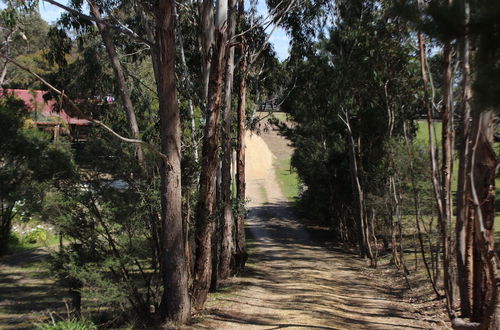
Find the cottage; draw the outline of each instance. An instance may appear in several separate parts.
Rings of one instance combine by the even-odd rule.
[[[67,135],[71,137],[73,143],[84,142],[88,134],[88,130],[92,123],[85,119],[72,117],[65,112],[55,100],[45,100],[44,95],[48,92],[39,90],[11,89],[0,89],[0,98],[7,94],[12,94],[25,102],[26,106],[30,113],[30,118],[37,127],[45,131],[51,132],[56,140],[61,135]]]

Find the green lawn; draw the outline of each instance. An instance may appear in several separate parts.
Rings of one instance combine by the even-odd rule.
[[[416,136],[416,140],[423,143],[428,143],[429,139],[428,124],[426,120],[418,120],[417,123],[418,128]],[[441,143],[442,125],[441,121],[434,121],[434,125],[435,135],[437,136],[437,140],[439,144]]]
[[[426,120],[417,121],[418,130],[416,136],[417,143],[428,144],[429,139],[428,130],[428,124]],[[459,154],[455,153],[455,157],[453,165],[453,182],[452,186],[453,194],[456,194],[457,189],[458,173],[459,168],[458,155]],[[497,243],[500,239],[500,213],[498,207],[498,201],[497,206],[495,221],[495,235]],[[435,131],[437,138],[439,149],[441,146],[441,139],[442,125],[440,121],[435,121]],[[496,191],[496,195],[500,197],[500,179],[497,178],[495,183]]]
[[[290,162],[290,158],[283,159],[279,159],[277,163],[279,164],[275,168],[277,177],[282,191],[285,197],[290,201],[295,201],[299,194],[299,181],[297,173],[291,169]]]
[[[272,116],[281,121],[285,122],[289,119],[286,117],[288,117],[287,113],[283,112],[275,112],[271,114]]]
[[[416,138],[417,143],[427,146],[429,139],[428,124],[426,120],[421,120],[417,121],[418,128]],[[457,188],[459,164],[458,159],[458,154],[455,153],[454,156],[453,169],[453,173],[452,192],[456,193]],[[441,121],[434,121],[434,129],[437,140],[437,146],[440,151],[441,149],[441,145],[442,137],[441,139],[442,131],[442,125]]]

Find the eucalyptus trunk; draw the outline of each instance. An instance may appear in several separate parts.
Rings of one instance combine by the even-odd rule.
[[[453,213],[452,187],[453,173],[454,124],[453,121],[454,114],[453,103],[453,76],[454,76],[452,59],[452,48],[450,43],[445,43],[443,56],[444,60],[443,106],[442,115],[442,144],[441,193],[442,216],[439,223],[440,227],[443,250],[443,273],[444,289],[447,301],[447,307],[449,314],[453,308],[454,302],[451,262],[451,238],[449,230],[451,226]]]
[[[472,268],[473,257],[472,252],[472,245],[473,225],[469,215],[470,187],[470,183],[467,178],[471,169],[471,155],[472,140],[471,136],[472,88],[470,41],[467,32],[461,40],[462,47],[461,56],[462,68],[463,102],[460,143],[459,169],[458,176],[457,199],[456,234],[456,255],[461,311],[462,318],[466,318],[470,317],[471,313],[473,279]],[[467,23],[469,19],[469,11],[468,2],[464,3],[465,22]]]
[[[188,293],[188,265],[186,260],[185,241],[183,230],[181,191],[181,135],[180,118],[176,90],[175,61],[176,55],[175,48],[175,15],[174,11],[175,1],[171,0],[158,2],[155,8],[156,22],[156,48],[153,52],[153,60],[158,71],[154,75],[158,77],[157,88],[159,102],[161,151],[164,156],[161,161],[161,167],[160,171],[161,213],[162,226],[161,233],[161,246],[160,260],[163,284],[163,294],[160,306],[160,315],[163,322],[186,323],[190,317],[190,301]]]
[[[348,148],[350,169],[351,181],[353,193],[353,197],[355,201],[356,215],[356,220],[358,235],[358,246],[361,257],[369,257],[372,266],[375,266],[375,260],[371,248],[369,236],[369,228],[367,218],[364,191],[361,184],[356,153],[356,145],[351,127],[348,113],[344,112],[345,116],[342,120],[346,126],[348,137]]]
[[[210,55],[210,51],[213,46],[214,42],[214,17],[213,0],[203,0],[200,6],[200,10],[201,26],[200,37],[202,60],[202,77],[203,95],[203,99],[208,107],[209,86],[211,67],[211,62],[212,58]]]
[[[215,29],[215,42],[212,53],[211,68],[208,95],[208,104],[206,115],[205,135],[202,152],[202,163],[200,179],[200,196],[198,210],[198,221],[196,239],[196,255],[194,279],[192,297],[194,305],[198,308],[202,308],[206,300],[211,281],[212,269],[213,238],[215,214],[216,187],[217,169],[219,162],[219,150],[220,120],[223,81],[225,66],[227,34],[226,28],[227,14],[227,2],[220,0],[217,3],[217,11]]]
[[[245,215],[243,212],[243,207],[246,198],[245,192],[246,188],[245,173],[245,145],[246,123],[246,94],[247,88],[246,79],[248,68],[248,63],[246,51],[246,45],[243,37],[239,44],[239,53],[241,57],[239,64],[240,79],[239,83],[238,102],[237,117],[238,115],[237,142],[237,160],[236,164],[237,172],[236,180],[237,192],[237,199],[240,207],[238,212],[236,224],[236,244],[234,258],[234,273],[242,273],[247,259],[245,231]],[[244,0],[238,0],[239,12],[239,20],[244,21]]]
[[[497,268],[496,254],[494,246],[495,236],[494,224],[496,211],[495,206],[495,182],[498,159],[493,147],[493,137],[495,130],[495,117],[492,111],[480,112],[476,109],[473,122],[474,142],[472,153],[471,171],[469,177],[471,184],[472,205],[474,217],[474,242],[473,293],[473,297],[471,321],[480,323],[480,329],[497,329],[496,311],[498,300],[498,292],[496,272]]]
[[[232,124],[233,120],[232,103],[232,99],[234,72],[234,62],[235,52],[234,47],[230,47],[228,51],[228,55],[226,67],[224,112],[223,119],[223,145],[222,150],[223,154],[222,163],[222,184],[221,188],[222,202],[222,239],[219,268],[219,279],[225,279],[229,277],[231,269],[231,261],[234,251],[234,239],[233,234],[234,224],[234,220],[232,208],[231,187],[231,163],[233,151],[232,144]],[[236,21],[235,0],[229,0],[229,30],[228,35],[230,40],[235,35],[236,27]]]

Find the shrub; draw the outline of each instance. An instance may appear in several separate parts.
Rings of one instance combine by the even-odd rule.
[[[41,228],[36,228],[25,236],[23,239],[25,243],[31,244],[35,244],[45,242],[47,239],[47,231]]]

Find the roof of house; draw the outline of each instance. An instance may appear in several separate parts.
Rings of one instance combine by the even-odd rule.
[[[26,105],[30,112],[36,112],[35,122],[41,122],[45,123],[54,121],[50,118],[58,117],[62,119],[65,123],[80,126],[86,126],[92,123],[88,120],[69,116],[64,109],[57,111],[55,110],[56,100],[49,100],[47,101],[42,97],[48,92],[39,90],[9,89],[0,89],[0,98],[6,93],[10,93],[13,94],[25,102]]]

